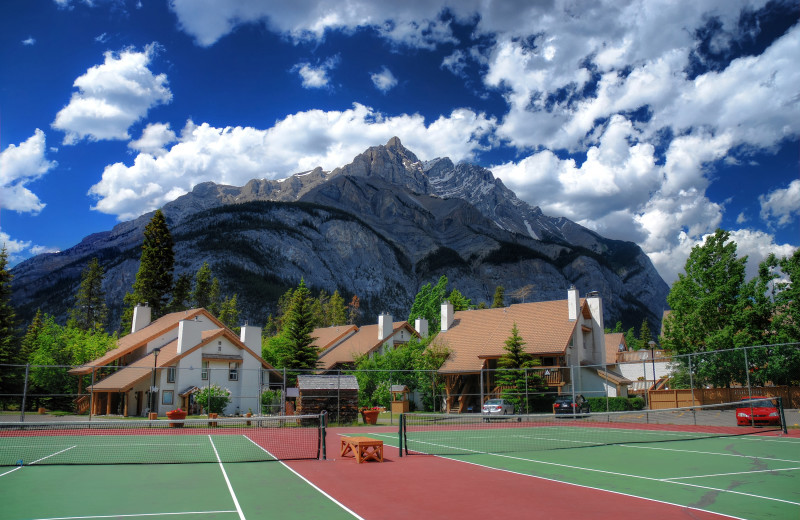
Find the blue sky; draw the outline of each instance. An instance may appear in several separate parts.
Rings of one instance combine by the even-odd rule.
[[[491,1],[467,0],[236,2],[186,0],[4,0],[0,5],[0,235],[14,264],[35,254],[68,249],[86,236],[159,207],[205,181],[243,186],[251,178],[281,178],[319,166],[327,170],[346,164],[357,154],[396,135],[423,160],[445,156],[486,166],[521,198],[553,216],[565,216],[610,238],[635,241],[646,251],[668,284],[678,276],[692,247],[718,227],[730,230],[741,255],[750,255],[750,273],[768,252],[789,255],[800,245],[800,9],[796,1]]]

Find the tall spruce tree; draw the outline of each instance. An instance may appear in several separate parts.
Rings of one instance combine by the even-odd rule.
[[[505,307],[504,298],[505,294],[505,290],[503,286],[497,286],[494,295],[493,299],[492,308],[501,308]]]
[[[300,284],[294,292],[289,308],[283,318],[283,330],[282,335],[286,341],[286,350],[281,354],[282,366],[288,369],[299,369],[303,370],[317,368],[318,350],[313,344],[316,338],[312,337],[314,326],[314,319],[312,313],[312,298],[302,278]],[[297,375],[293,374],[292,380]]]
[[[11,284],[13,277],[7,268],[8,262],[8,254],[4,245],[0,252],[0,365],[13,363],[18,359],[19,338],[18,324],[14,308],[11,304]],[[5,394],[11,393],[12,387],[15,381],[15,371],[8,367],[1,367],[0,372],[0,393]]]
[[[123,314],[121,325],[123,332],[131,321],[133,314],[133,308],[140,303],[148,303],[151,308],[152,319],[159,318],[166,312],[173,286],[174,256],[174,243],[166,222],[165,216],[161,210],[157,210],[145,228],[139,269],[133,287],[133,292],[126,294],[125,301],[126,309]]]
[[[104,270],[96,257],[90,261],[82,272],[80,285],[76,294],[75,303],[70,312],[69,325],[85,331],[102,330],[105,326],[108,312],[103,286]]]
[[[520,337],[516,322],[514,323],[509,337],[506,341],[504,346],[505,354],[498,359],[498,370],[496,378],[498,386],[503,386],[502,397],[514,404],[516,413],[525,412],[525,396],[529,385],[524,368],[535,366],[534,358],[524,350],[525,341]]]

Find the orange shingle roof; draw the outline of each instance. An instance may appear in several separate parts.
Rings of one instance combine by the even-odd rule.
[[[627,350],[625,338],[623,333],[610,333],[604,335],[605,343],[605,364],[615,364],[617,361],[617,355],[619,351],[619,345],[623,344]]]
[[[479,371],[483,365],[483,358],[499,357],[505,354],[505,343],[511,334],[512,326],[516,323],[519,334],[525,343],[524,348],[526,352],[537,355],[564,355],[567,347],[578,322],[568,320],[568,300],[516,304],[503,308],[460,311],[454,313],[454,321],[447,331],[439,333],[434,342],[450,348],[450,355],[441,368],[439,372]],[[581,299],[581,312],[583,317],[591,317],[586,301]]]
[[[336,364],[343,363],[352,363],[357,356],[367,354],[381,346],[385,342],[378,339],[378,324],[361,326],[356,332],[348,337],[338,345],[323,353],[319,358],[320,367],[325,370],[333,368]],[[393,335],[402,328],[408,329],[411,333],[416,335],[416,333],[407,321],[393,322]]]
[[[68,371],[73,375],[89,374],[93,367],[105,366],[129,353],[134,351],[173,328],[177,328],[180,320],[189,320],[202,313],[220,326],[224,325],[203,308],[194,309],[167,314],[134,333],[124,336],[117,341],[118,346],[97,359]]]
[[[341,326],[334,326],[314,329],[311,335],[315,338],[314,342],[312,344],[323,352],[335,344],[343,338],[357,331],[358,327],[355,325],[343,325]]]

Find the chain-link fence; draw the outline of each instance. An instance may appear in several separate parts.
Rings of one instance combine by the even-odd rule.
[[[517,413],[551,412],[558,396],[589,401],[593,411],[615,411],[646,407],[652,409],[730,402],[754,396],[782,397],[787,408],[800,408],[800,343],[760,346],[678,356],[654,349],[607,354],[607,364],[572,366],[536,366],[519,369],[488,369],[467,373],[444,373],[421,370],[340,370],[320,376],[319,371],[252,369],[233,362],[226,369],[204,364],[199,368],[125,366],[116,367],[17,365],[0,365],[0,404],[7,420],[24,420],[26,414],[146,417],[153,412],[159,416],[179,407],[191,416],[212,413],[223,415],[271,415],[327,412],[333,423],[348,423],[357,419],[359,409],[375,407],[393,413],[416,411],[451,413],[478,413],[488,399],[506,399]]]

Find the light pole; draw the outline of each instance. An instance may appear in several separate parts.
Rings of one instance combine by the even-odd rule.
[[[161,347],[153,348],[154,360],[154,364],[152,378],[152,385],[150,390],[151,404],[150,410],[152,414],[155,410],[157,404],[156,399],[157,388],[156,383],[156,377],[157,359],[159,352],[160,354]]]
[[[657,379],[656,378],[655,363],[654,359],[654,352],[656,344],[655,341],[651,340],[650,342],[649,340],[649,345],[651,353],[651,359],[653,374],[654,386],[655,384]]]

